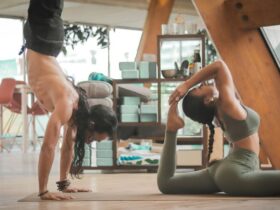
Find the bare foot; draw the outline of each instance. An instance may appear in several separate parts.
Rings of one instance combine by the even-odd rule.
[[[172,103],[169,109],[167,123],[167,131],[175,132],[179,129],[183,127],[184,127],[184,122],[182,118],[178,116],[178,107],[177,109],[178,102],[174,102],[176,103]]]

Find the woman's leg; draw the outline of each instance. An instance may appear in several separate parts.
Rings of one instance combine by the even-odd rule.
[[[177,103],[171,106],[169,110],[168,117],[167,128],[162,152],[158,171],[158,175],[157,180],[159,189],[162,193],[169,194],[204,194],[215,193],[220,191],[214,182],[207,169],[187,173],[178,175],[175,175],[176,163],[176,145],[177,141],[176,137],[178,129],[183,128],[184,124],[183,120],[178,116],[177,107]]]
[[[248,150],[242,149],[235,149],[217,169],[215,175],[215,181],[220,188],[222,190],[229,194],[233,195],[242,196],[267,196],[280,195],[280,171],[263,171],[259,169],[259,163],[258,158],[256,154]]]
[[[243,188],[242,188],[244,192],[245,195],[264,196],[269,196],[280,195],[280,171],[267,171],[257,170],[259,171],[250,172],[242,175],[241,179],[241,183],[244,183]]]

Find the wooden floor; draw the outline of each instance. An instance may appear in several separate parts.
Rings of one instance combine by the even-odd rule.
[[[39,203],[17,202],[17,200],[37,191],[37,170],[38,152],[30,153],[24,155],[20,152],[14,152],[12,153],[0,153],[0,210],[10,210],[14,209],[23,210],[32,210],[36,209],[43,210],[55,210],[60,209],[75,210],[92,209],[113,210],[111,209],[124,210],[129,209],[138,210],[161,209],[159,210],[172,209],[200,209],[231,210],[244,209],[248,210],[279,209],[280,203],[280,198],[275,200],[263,198],[257,199],[248,199],[240,201],[226,200],[209,200],[201,199],[182,201],[94,201],[72,202],[41,202]],[[82,180],[78,180],[72,181],[78,186],[89,187],[98,192],[132,192],[159,193],[156,184],[156,174],[136,173],[125,173],[105,174],[89,171],[87,171]],[[49,190],[55,190],[55,183],[58,177],[58,158],[56,158],[49,182]]]

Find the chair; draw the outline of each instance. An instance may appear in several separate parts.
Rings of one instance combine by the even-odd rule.
[[[12,113],[7,121],[6,125],[2,128],[1,129],[0,148],[1,150],[6,149],[9,153],[12,148],[12,147],[16,142],[16,137],[17,137],[22,126],[22,122],[20,125],[17,129],[15,135],[11,135],[9,134],[13,125],[16,121],[18,115],[21,114],[21,108],[22,104],[21,97],[21,93],[17,92],[15,92],[16,85],[21,84],[25,85],[27,84],[23,81],[16,81],[15,79],[11,78],[6,78],[2,80],[0,87],[0,104],[1,108],[4,107],[11,111]],[[40,106],[38,102],[34,102],[31,108],[27,107],[27,114],[32,115],[32,119],[28,124],[29,126],[32,121],[33,123],[33,127],[35,132],[33,133],[33,137],[34,141],[32,142],[35,150],[35,135],[37,135],[35,129],[35,124],[36,118],[34,117],[47,114],[47,111]],[[4,146],[4,140],[10,141],[9,142],[9,146]],[[2,119],[1,125],[2,126],[3,126],[3,119],[1,115],[1,121]],[[41,124],[39,125],[43,128]],[[1,134],[6,133],[3,135]]]
[[[16,85],[16,80],[12,78],[6,78],[2,80],[0,87],[0,101],[1,109],[2,111],[2,107],[5,107],[9,109],[13,112],[17,112],[20,111],[21,105],[13,98]],[[14,144],[16,136],[4,135],[3,135],[2,131],[3,133],[6,129],[7,126],[7,133],[8,133],[11,126],[11,125],[15,120],[14,116],[12,114],[8,121],[4,129],[3,128],[3,118],[2,118],[3,114],[1,111],[1,120],[2,120],[1,125],[1,131],[0,144],[1,152],[3,149],[7,149],[5,150],[9,151],[8,147],[5,147],[3,141],[4,140],[12,139],[11,140],[12,144]]]
[[[32,122],[33,134],[32,132],[33,137],[32,135],[33,142],[32,140],[33,149],[35,150],[38,138],[38,136],[36,130],[36,116],[42,116],[48,114],[48,111],[41,106],[39,102],[40,101],[35,101],[31,106],[31,108],[27,107],[27,113],[28,115],[32,115],[32,119],[29,121],[28,125],[29,127]],[[14,99],[20,103],[21,105],[21,93],[14,93]],[[16,84],[19,85],[27,85],[25,81],[16,81]],[[38,119],[37,121],[38,123],[42,129],[43,131],[44,129],[44,127]]]

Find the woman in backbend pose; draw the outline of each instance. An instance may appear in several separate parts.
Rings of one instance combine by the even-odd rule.
[[[54,157],[55,149],[60,133],[61,126],[64,126],[65,133],[61,150],[60,173],[60,180],[57,182],[58,190],[65,192],[90,191],[72,187],[67,177],[72,165],[72,175],[78,175],[81,169],[82,164],[85,151],[85,143],[90,143],[92,139],[101,140],[111,134],[117,123],[116,117],[112,109],[101,105],[98,105],[90,108],[87,102],[87,98],[84,90],[76,86],[70,82],[62,71],[56,59],[63,45],[64,36],[63,23],[61,16],[63,5],[63,0],[31,0],[28,11],[28,18],[24,28],[24,34],[26,42],[28,69],[28,78],[30,86],[43,107],[52,113],[48,122],[40,154],[38,171],[39,181],[39,196],[43,199],[60,200],[72,198],[68,194],[49,192],[47,187],[49,175]]]
[[[241,103],[236,97],[234,83],[227,65],[222,61],[216,61],[203,69],[180,85],[176,89],[171,95],[169,99],[170,108],[168,117],[165,140],[158,172],[158,187],[162,193],[171,194],[207,194],[220,192],[224,192],[230,195],[245,196],[263,196],[280,195],[280,171],[261,171],[259,168],[259,162],[258,157],[260,148],[258,130],[260,122],[260,117],[255,111]],[[176,138],[177,130],[184,126],[183,120],[178,116],[177,107],[177,102],[183,97],[182,107],[186,116],[190,117],[193,120],[208,125],[210,130],[208,159],[209,159],[213,146],[214,127],[213,122],[221,126],[227,139],[233,146],[232,150],[228,156],[222,160],[212,162],[208,168],[202,170],[191,172],[185,174],[175,175],[176,163],[175,157],[176,153]],[[195,86],[211,79],[215,79],[215,85],[205,85]]]

